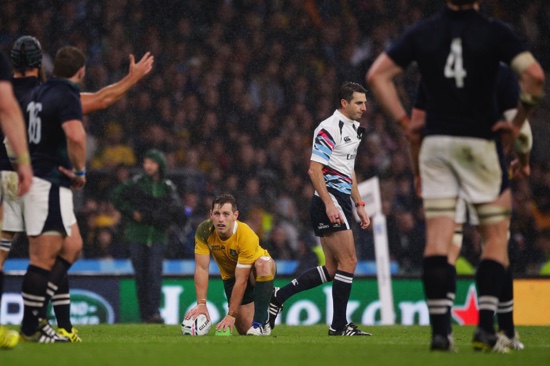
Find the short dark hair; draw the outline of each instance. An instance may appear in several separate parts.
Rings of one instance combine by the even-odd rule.
[[[67,46],[60,49],[56,54],[54,64],[53,75],[57,77],[66,78],[70,78],[74,76],[78,71],[81,68],[86,65],[86,56],[77,47]]]
[[[227,203],[231,203],[233,212],[236,212],[238,209],[236,200],[233,195],[229,194],[223,194],[216,197],[215,197],[212,203],[211,209],[214,210],[215,205],[219,205],[220,207]]]
[[[359,84],[358,83],[350,82],[345,82],[340,88],[340,90],[338,96],[338,103],[340,104],[341,100],[343,99],[349,102],[353,99],[353,92],[366,94],[367,92],[365,88]]]

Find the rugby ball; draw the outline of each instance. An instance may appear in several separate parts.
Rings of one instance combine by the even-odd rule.
[[[192,319],[183,319],[181,326],[181,331],[182,335],[187,336],[201,336],[206,335],[209,331],[211,327],[211,323],[204,314],[199,314],[195,319],[191,318]]]

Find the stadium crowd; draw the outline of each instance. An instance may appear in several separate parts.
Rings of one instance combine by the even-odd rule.
[[[252,227],[275,259],[298,259],[305,247],[316,245],[309,228],[308,203],[314,191],[307,175],[314,127],[337,108],[336,92],[343,81],[365,82],[365,74],[374,59],[407,26],[440,10],[445,3],[427,0],[338,0],[143,1],[69,0],[61,2],[44,0],[0,1],[0,47],[8,51],[17,37],[30,33],[40,40],[44,50],[46,71],[51,71],[51,57],[60,47],[71,43],[89,56],[85,91],[94,91],[123,77],[127,71],[129,53],[139,57],[149,50],[155,57],[154,70],[121,100],[104,111],[85,117],[88,139],[88,184],[82,193],[76,193],[76,210],[84,241],[84,258],[128,258],[128,251],[121,236],[123,221],[110,200],[111,191],[138,171],[145,152],[152,148],[165,152],[168,163],[167,176],[177,185],[188,219],[184,227],[173,227],[167,258],[193,258],[195,227],[206,217],[214,195],[231,192],[239,203],[240,218]],[[421,200],[415,196],[406,143],[395,125],[385,117],[370,95],[370,107],[361,120],[367,131],[357,155],[356,168],[358,182],[376,176],[380,178],[384,213],[387,217],[390,252],[404,274],[419,274],[425,238]],[[514,205],[510,243],[512,263],[516,275],[537,274],[550,257],[550,153],[542,137],[550,134],[544,122],[550,108],[546,98],[532,120],[534,140],[530,179],[513,183]],[[550,70],[550,53],[546,51],[550,34],[550,3],[540,0],[504,2],[489,0],[482,2],[482,10],[508,22],[518,30],[545,70]],[[475,267],[481,244],[474,228],[466,228],[463,256]],[[375,258],[372,230],[355,233],[359,260]],[[400,92],[410,108],[418,78],[414,69],[406,74]],[[25,245],[14,244],[11,256],[25,255]]]

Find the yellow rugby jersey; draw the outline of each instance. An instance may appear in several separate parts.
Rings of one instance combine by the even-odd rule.
[[[246,224],[237,220],[235,226],[232,237],[224,241],[220,238],[214,227],[212,220],[208,219],[200,224],[196,230],[195,241],[195,254],[211,254],[218,266],[223,280],[229,279],[235,277],[235,269],[238,263],[242,265],[252,265],[260,256],[269,256],[268,251],[262,248],[259,244],[259,238],[253,230]]]

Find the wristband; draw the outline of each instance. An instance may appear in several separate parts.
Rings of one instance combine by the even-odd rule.
[[[228,317],[229,316],[233,318],[236,318],[238,314],[238,312],[234,311],[229,311],[228,313]]]
[[[525,109],[535,108],[533,107],[537,106],[542,99],[542,96],[534,96],[522,91],[520,94],[519,100]]]
[[[84,177],[86,174],[86,168],[81,169],[83,170],[78,171],[73,169],[73,172],[76,177]]]
[[[198,299],[197,301],[197,305],[206,305],[206,299]]]
[[[360,202],[355,203],[355,207],[363,206],[363,207],[365,206],[365,202],[364,201],[360,201]]]
[[[26,165],[30,164],[30,156],[28,152],[25,152],[16,158],[15,161],[18,165]]]

